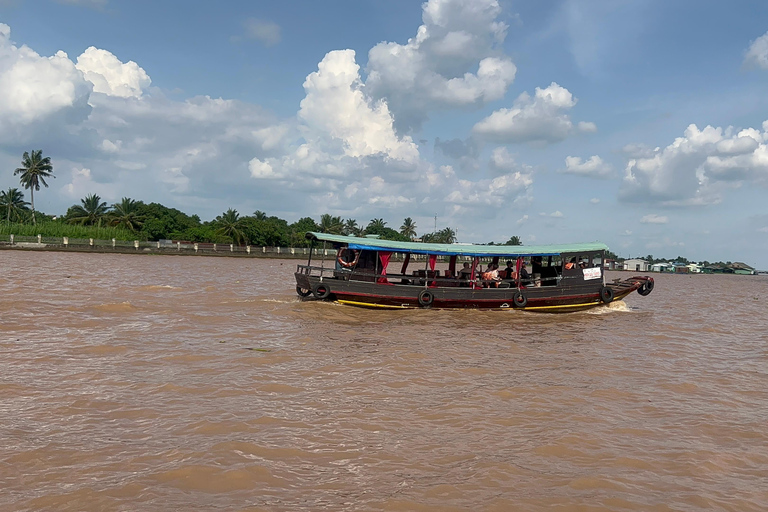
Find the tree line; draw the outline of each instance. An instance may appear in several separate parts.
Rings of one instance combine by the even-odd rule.
[[[88,194],[77,204],[70,206],[64,216],[57,217],[34,211],[34,192],[39,191],[41,186],[48,187],[47,179],[55,178],[50,157],[44,157],[41,149],[24,153],[21,166],[13,172],[20,177],[20,184],[30,192],[30,202],[25,201],[24,192],[14,187],[0,193],[0,211],[6,224],[33,224],[45,236],[67,236],[67,226],[91,227],[96,228],[110,227],[135,239],[148,240],[168,239],[193,242],[230,243],[241,245],[302,247],[310,245],[304,236],[309,231],[352,236],[377,235],[384,239],[399,241],[418,241],[428,243],[455,243],[456,231],[448,227],[418,236],[416,222],[407,216],[398,230],[391,227],[381,218],[373,218],[364,226],[355,219],[322,214],[317,222],[309,216],[292,223],[258,210],[251,215],[242,215],[230,208],[212,220],[203,222],[197,215],[189,215],[179,210],[156,203],[149,203],[125,197],[119,202],[110,205],[95,194]],[[518,236],[511,236],[505,245],[522,245]],[[54,226],[55,235],[46,235],[45,230]]]

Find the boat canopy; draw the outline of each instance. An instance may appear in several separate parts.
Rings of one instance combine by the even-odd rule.
[[[449,256],[460,255],[467,256],[490,257],[500,256],[513,257],[536,256],[553,256],[568,253],[582,253],[609,250],[605,244],[598,242],[587,243],[526,246],[455,244],[447,244],[412,242],[403,242],[372,238],[364,238],[313,232],[306,232],[306,238],[315,241],[324,241],[346,245],[351,249],[390,252],[399,252],[415,254],[431,254]]]

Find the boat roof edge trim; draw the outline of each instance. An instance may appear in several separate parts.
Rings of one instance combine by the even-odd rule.
[[[445,244],[414,242],[402,242],[379,239],[363,238],[314,232],[306,232],[306,239],[344,244],[353,249],[411,253],[420,254],[487,256],[547,256],[568,253],[578,253],[608,250],[607,246],[600,242],[530,246],[522,246],[455,244]]]

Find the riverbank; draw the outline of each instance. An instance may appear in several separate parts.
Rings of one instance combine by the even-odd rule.
[[[239,246],[232,244],[166,242],[154,242],[115,240],[77,239],[46,237],[20,237],[11,235],[7,241],[0,241],[0,250],[60,252],[97,253],[192,256],[214,256],[225,257],[307,259],[312,251],[312,257],[336,257],[333,249],[253,246]]]

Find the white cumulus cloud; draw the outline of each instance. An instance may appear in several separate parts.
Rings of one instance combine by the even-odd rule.
[[[768,31],[766,33],[754,40],[747,51],[745,56],[744,63],[747,65],[751,65],[768,70]]]
[[[342,142],[347,156],[358,157],[380,154],[390,158],[409,161],[415,161],[418,157],[418,149],[409,136],[399,138],[394,132],[392,116],[385,101],[373,101],[365,95],[359,73],[359,67],[355,61],[355,52],[351,50],[329,52],[319,64],[317,71],[310,74],[304,84],[306,95],[302,101],[299,117],[311,127]]]
[[[568,156],[565,160],[566,168],[560,172],[564,173],[593,178],[608,178],[612,175],[613,171],[612,167],[601,159],[598,155],[594,155],[584,162],[580,157]]]
[[[405,44],[382,42],[369,50],[366,87],[373,99],[385,98],[395,115],[396,127],[399,131],[408,131],[419,128],[432,110],[480,105],[503,97],[515,77],[517,69],[510,58],[500,53],[502,43],[506,36],[507,25],[498,20],[502,10],[497,0],[430,0],[423,4],[423,23],[412,38]]]
[[[18,47],[10,40],[10,27],[0,22],[0,120],[0,135],[12,134],[18,137],[20,133],[33,134],[35,127],[51,123],[55,116],[60,122],[81,120],[87,116],[90,110],[87,103],[91,90],[91,84],[86,81],[66,54],[60,51],[50,57],[42,57],[25,45]]]
[[[141,97],[143,90],[150,86],[151,80],[147,73],[133,61],[123,63],[111,52],[91,46],[84,51],[77,59],[76,68],[82,72],[86,80],[92,83],[94,91],[112,96],[127,98],[132,97]]]
[[[503,143],[535,142],[550,143],[563,140],[574,131],[573,124],[568,114],[569,110],[574,107],[577,101],[568,90],[553,81],[549,86],[543,89],[537,87],[533,98],[527,93],[522,93],[514,102],[512,108],[504,108],[497,110],[474,126],[473,132],[482,138],[496,142]]]
[[[727,185],[737,185],[743,182],[750,182],[761,185],[768,185],[768,121],[763,123],[762,130],[747,128],[734,133],[734,129],[708,126],[700,130],[695,124],[689,125],[684,134],[665,148],[657,148],[627,162],[621,196],[625,201],[657,203],[669,206],[691,206],[713,204],[721,201],[721,190]]]

